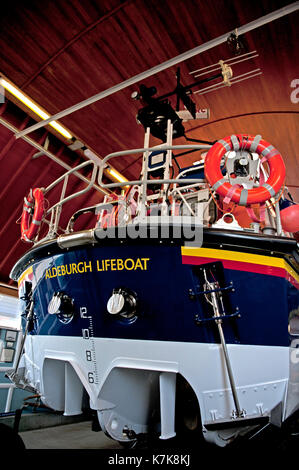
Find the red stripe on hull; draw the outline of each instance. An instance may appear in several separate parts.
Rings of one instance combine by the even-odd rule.
[[[261,265],[252,263],[240,262],[238,261],[213,258],[200,257],[194,256],[190,256],[182,255],[182,264],[200,265],[220,261],[222,262],[224,268],[229,269],[248,272],[269,275],[284,278],[291,283],[299,290],[299,283],[284,269],[279,267],[275,267],[266,265]]]

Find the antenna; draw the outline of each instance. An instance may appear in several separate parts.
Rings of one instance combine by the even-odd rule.
[[[201,89],[194,92],[194,94],[202,95],[237,83],[257,76],[262,74],[261,68],[257,68],[242,74],[238,75],[233,78],[233,74],[231,66],[253,59],[259,56],[256,50],[250,52],[239,55],[239,58],[234,57],[223,60],[219,60],[217,63],[191,71],[192,72],[188,73],[194,75],[194,78],[198,77],[215,72],[222,70],[221,71],[222,77],[222,81],[207,87]]]
[[[224,60],[223,62],[227,64],[229,64],[229,66],[234,65],[259,56],[259,55],[256,50],[240,55],[236,61],[236,57],[229,58]],[[196,77],[221,69],[220,68],[219,62],[213,64],[193,71],[189,72],[189,74],[195,74],[204,70],[206,70],[206,72],[200,73],[202,74],[194,75],[196,79]],[[207,70],[213,68],[215,69],[211,70]]]
[[[259,56],[256,50],[244,54],[224,60],[220,60],[216,63],[190,72],[195,78],[199,76],[198,80],[188,85],[181,84],[181,73],[180,68],[177,68],[176,75],[176,85],[173,91],[160,96],[156,96],[157,90],[155,86],[148,87],[143,84],[140,85],[139,90],[132,93],[131,98],[137,100],[141,100],[144,106],[138,110],[137,121],[143,125],[146,130],[149,126],[152,135],[166,142],[166,135],[167,123],[169,119],[173,126],[173,138],[185,136],[185,130],[182,124],[182,120],[187,113],[187,120],[202,117],[208,117],[210,113],[206,112],[201,114],[196,112],[196,104],[191,98],[191,93],[202,95],[237,83],[257,76],[262,74],[261,68],[257,68],[233,77],[233,73],[232,66],[249,60]],[[193,92],[192,89],[208,82],[213,82],[218,79],[217,82]],[[170,96],[176,96],[176,102],[174,109],[169,100]],[[181,111],[180,106],[181,101],[186,109]]]
[[[262,74],[262,72],[260,68],[258,68],[243,74],[237,76],[231,79],[230,80],[230,86],[234,84],[254,77]],[[194,94],[197,94],[202,95],[219,89],[228,86],[228,84],[223,82],[218,82],[218,83],[202,89],[194,92]]]

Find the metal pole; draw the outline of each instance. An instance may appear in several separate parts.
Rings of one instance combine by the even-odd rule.
[[[150,128],[148,127],[146,131],[145,138],[144,142],[145,150],[143,154],[143,158],[142,177],[142,184],[141,205],[141,211],[142,209],[141,218],[142,218],[146,216],[146,212],[147,192],[147,181],[148,175],[147,177],[149,151],[148,148],[149,148],[150,132]]]
[[[29,328],[30,321],[32,320],[34,312],[34,303],[32,299],[31,302],[29,310],[29,311],[27,315],[25,331],[23,336],[22,339],[15,366],[13,372],[8,376],[13,379],[17,374],[22,354],[24,350],[24,347]]]
[[[22,137],[31,132],[48,124],[54,120],[57,120],[66,116],[93,103],[111,95],[142,80],[143,80],[172,66],[191,58],[196,55],[226,42],[231,33],[236,29],[218,37],[164,62],[130,78],[81,102],[74,105],[49,117],[48,119],[43,120],[16,134],[16,138]],[[299,0],[293,3],[266,15],[260,18],[238,28],[237,28],[239,36],[295,11],[299,9]]]
[[[236,416],[232,416],[235,417],[240,418],[245,416],[245,411],[241,409],[235,384],[234,377],[229,356],[225,338],[223,332],[221,315],[218,303],[216,292],[211,292],[211,303],[213,307],[215,317],[216,317],[215,321],[217,325],[220,337],[222,349],[224,355],[225,363],[228,375],[234,403],[235,407]],[[205,278],[208,288],[212,287],[212,291],[215,287],[217,288],[216,284],[214,288],[214,284],[209,282],[207,278],[206,270],[204,270]]]
[[[280,236],[282,235],[282,226],[281,221],[280,210],[278,201],[277,200],[275,205],[276,219],[276,225],[277,235]]]
[[[236,389],[236,387],[233,374],[229,357],[225,339],[223,332],[222,325],[222,321],[219,317],[216,321],[218,328],[219,333],[223,352],[224,354],[226,366],[229,378],[232,393],[235,406],[236,410],[237,417],[242,417],[244,414],[243,410],[241,409]]]

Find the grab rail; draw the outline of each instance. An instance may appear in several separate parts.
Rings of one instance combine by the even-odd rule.
[[[165,184],[180,183],[177,178],[167,179],[151,180],[142,178],[141,180],[128,181],[115,183],[110,183],[104,184],[102,180],[103,176],[104,168],[106,168],[107,162],[109,160],[116,157],[139,153],[158,152],[156,151],[175,150],[192,149],[199,150],[210,149],[211,145],[202,144],[200,145],[163,145],[156,147],[149,147],[134,149],[123,151],[111,153],[106,156],[102,161],[102,163],[99,169],[98,179],[98,183],[100,187],[105,188],[113,188],[122,186],[145,185]],[[199,182],[198,178],[192,178],[188,179],[183,179],[182,184]]]
[[[58,233],[59,227],[65,234],[73,230],[73,225],[77,217],[87,210],[81,209],[71,217],[65,229],[60,228],[59,225],[63,204],[87,192],[95,186],[96,178],[99,189],[111,190],[114,188],[121,188],[131,186],[139,186],[143,194],[146,194],[148,185],[168,185],[173,184],[177,185],[196,184],[203,182],[197,178],[188,178],[180,179],[180,174],[175,178],[161,179],[157,180],[148,179],[147,172],[141,174],[141,178],[138,180],[110,183],[103,183],[104,169],[108,167],[107,162],[113,158],[140,153],[143,152],[143,159],[147,158],[150,152],[177,150],[198,150],[209,149],[211,145],[202,144],[174,145],[163,144],[160,146],[151,147],[146,143],[146,147],[110,153],[103,158],[100,165],[91,160],[86,161],[75,167],[69,170],[44,189],[44,195],[48,193],[59,184],[62,183],[62,187],[59,199],[56,203],[46,210],[46,217],[50,215],[50,220],[45,218],[43,221],[49,225],[48,234],[41,240],[37,241],[37,243],[54,237]],[[69,196],[65,196],[70,175],[78,176],[78,172],[89,165],[92,165],[92,175],[85,188]],[[97,205],[97,209],[104,207],[105,203]],[[141,202],[145,202],[143,197]]]
[[[45,216],[51,215],[50,221],[44,220],[45,222],[49,224],[49,229],[47,234],[42,240],[53,238],[57,233],[62,209],[62,205],[71,200],[89,191],[94,185],[96,179],[97,171],[97,166],[95,162],[90,160],[91,161],[86,161],[68,171],[61,176],[44,189],[44,194],[47,194],[49,192],[60,183],[63,182],[62,188],[59,201],[54,204],[46,210]],[[85,188],[75,193],[65,197],[67,187],[70,175],[76,173],[83,168],[88,167],[86,166],[92,165],[92,173],[91,178]]]

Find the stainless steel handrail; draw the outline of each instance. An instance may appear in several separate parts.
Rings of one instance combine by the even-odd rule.
[[[44,190],[44,194],[48,193],[52,189],[63,180],[65,181],[68,176],[89,165],[93,166],[91,178],[88,182],[88,185],[84,189],[62,199],[55,204],[47,210],[47,214],[59,205],[61,205],[70,200],[90,190],[94,183],[96,179],[97,167],[96,163],[90,160],[91,161],[87,161],[68,171],[52,183]]]
[[[106,168],[107,162],[109,160],[116,157],[139,153],[172,150],[199,150],[210,149],[211,145],[202,144],[200,145],[163,145],[155,147],[149,147],[134,149],[111,153],[106,156],[102,161],[102,164],[99,169],[98,178],[98,183],[100,187],[105,188],[111,188],[137,185],[146,184],[152,185],[159,184],[163,184],[180,183],[178,179],[165,179],[153,180],[145,179],[130,181],[114,183],[110,183],[104,184],[102,180],[103,176],[104,168]],[[195,183],[199,181],[198,179],[194,178],[184,179],[181,183],[183,184],[190,183]]]

